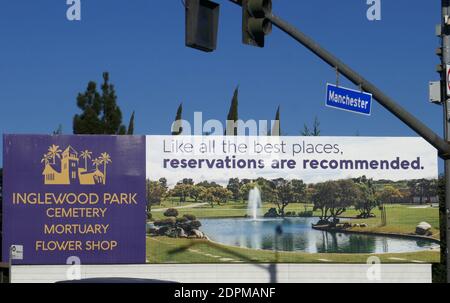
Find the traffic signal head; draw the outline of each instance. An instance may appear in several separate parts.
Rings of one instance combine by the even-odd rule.
[[[215,50],[217,45],[217,37],[220,5],[208,0],[185,0],[186,22],[186,46],[208,52],[211,52]]]
[[[246,44],[260,47],[264,47],[265,36],[271,32],[272,27],[271,23],[267,17],[272,11],[272,0],[242,0],[243,18],[243,23],[242,27],[243,37],[243,43]]]

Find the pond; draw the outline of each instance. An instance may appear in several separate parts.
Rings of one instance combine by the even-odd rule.
[[[311,253],[399,253],[420,251],[438,248],[438,244],[428,240],[420,240],[386,236],[354,234],[348,234],[337,232],[329,232],[313,230],[311,224],[317,222],[317,218],[262,219],[254,220],[243,218],[234,218],[232,219],[201,219],[202,226],[201,230],[213,241],[227,245],[254,249],[275,250],[275,246],[280,251],[293,251]],[[276,230],[280,226],[283,233],[276,237]]]

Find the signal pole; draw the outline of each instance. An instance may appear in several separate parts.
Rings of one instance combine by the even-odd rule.
[[[450,266],[448,245],[450,242],[450,135],[450,69],[447,69],[447,65],[450,65],[450,0],[441,0],[442,16],[442,23],[440,31],[440,35],[442,39],[442,49],[438,52],[442,57],[442,63],[439,69],[441,76],[441,102],[443,107],[444,129],[444,134],[443,138],[439,136],[418,119],[397,103],[374,85],[313,40],[302,32],[280,18],[271,13],[265,16],[273,25],[290,36],[343,75],[353,83],[365,91],[371,93],[376,101],[438,150],[439,155],[445,162],[445,237],[447,245],[445,252],[445,260],[447,272],[447,282],[450,283]],[[228,0],[240,6],[248,2],[243,0]]]
[[[441,28],[442,48],[441,84],[441,90],[442,92],[441,97],[443,109],[444,127],[444,137],[447,142],[450,141],[450,99],[447,93],[449,85],[449,80],[447,65],[450,65],[450,0],[442,0],[442,24]],[[446,243],[445,260],[447,271],[447,282],[450,282],[450,266],[448,246],[450,242],[450,187],[450,161],[447,157],[445,160],[445,221],[445,235]]]

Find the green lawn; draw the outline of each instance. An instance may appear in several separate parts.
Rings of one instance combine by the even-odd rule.
[[[378,256],[383,263],[408,263],[415,262],[436,263],[440,261],[440,253],[437,251],[427,251],[411,253],[387,254],[313,254],[293,252],[280,252],[277,254],[272,251],[257,250],[233,247],[218,244],[203,240],[176,239],[165,237],[159,237],[153,238],[147,237],[147,262],[152,263],[242,263],[269,263],[273,262],[282,263],[366,263],[369,256]]]
[[[247,203],[230,201],[226,203],[221,205],[217,205],[217,204],[212,207],[208,204],[200,207],[180,209],[178,210],[181,216],[188,213],[196,215],[198,218],[243,217],[247,214]],[[195,201],[189,200],[185,203],[180,203],[176,200],[172,200],[170,201],[165,201],[159,206],[153,206],[152,211],[160,208],[164,208],[177,207],[184,206],[196,203]],[[289,205],[286,209],[286,213],[288,211],[296,211],[294,212],[304,211],[305,207],[304,204],[297,203]],[[271,208],[277,205],[269,203],[263,203],[262,213],[266,212]],[[161,219],[164,217],[163,212],[153,212],[152,213],[154,219]],[[308,205],[308,209],[311,210],[313,205]]]
[[[373,255],[365,254],[314,254],[295,252],[281,252],[277,254],[272,251],[255,250],[221,245],[204,240],[175,239],[166,237],[147,238],[147,260],[152,263],[222,263],[245,262],[265,263],[270,262],[293,263],[365,263],[368,257]],[[425,221],[433,225],[433,237],[439,239],[439,228],[438,209],[429,207],[421,208],[410,205],[386,205],[387,217],[387,226],[380,227],[380,213],[377,208],[374,212],[377,218],[365,219],[353,219],[352,223],[365,223],[370,225],[366,228],[353,228],[353,231],[386,233],[413,234],[418,223]],[[213,209],[210,205],[186,209],[179,209],[180,216],[186,213],[195,215],[200,218],[242,217],[246,215],[247,205],[241,202],[230,202],[220,206],[215,205]],[[417,261],[431,263],[440,262],[440,255],[438,251],[422,251],[424,252],[389,254],[374,254],[386,263],[408,263]],[[287,207],[286,211],[300,212],[305,210],[304,204],[292,204]],[[169,203],[165,203],[161,208],[188,205],[195,202],[189,201],[181,205]],[[354,217],[359,213],[352,208],[342,215],[348,217]],[[163,218],[163,212],[153,212],[154,219]],[[264,204],[263,212],[276,205]],[[312,206],[307,207],[310,211]]]

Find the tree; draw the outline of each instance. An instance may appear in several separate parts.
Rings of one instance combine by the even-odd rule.
[[[180,103],[179,107],[178,107],[172,130],[172,135],[178,135],[182,134],[183,129],[182,126],[182,117],[183,105],[184,104]]]
[[[200,193],[199,198],[201,201],[209,203],[211,207],[214,207],[214,203],[215,203],[217,198],[214,196],[213,192],[213,188],[209,187],[211,188],[204,188],[204,190]]]
[[[238,120],[238,95],[239,87],[237,87],[234,92],[232,100],[227,118],[225,134],[227,136],[237,136],[238,134],[238,130],[235,124]]]
[[[403,198],[403,196],[399,189],[398,189],[391,185],[388,185],[383,188],[383,190],[377,193],[377,198],[380,202],[381,204],[388,203],[394,203],[399,199]]]
[[[133,135],[134,133],[134,123],[135,117],[135,113],[134,110],[130,119],[129,125],[127,131],[127,135]]]
[[[52,160],[54,165],[56,162],[56,158],[61,158],[61,155],[62,151],[59,147],[59,146],[53,144],[53,145],[50,146],[48,150],[48,155]]]
[[[82,151],[80,156],[83,160],[84,158],[85,164],[85,168],[86,172],[88,170],[87,161],[89,158],[90,160],[92,156],[92,152],[88,151],[89,150],[86,150]]]
[[[217,201],[218,205],[224,204],[225,203],[232,198],[233,195],[232,192],[225,188],[221,187],[213,187],[212,189],[211,187],[212,193],[216,198],[215,200]]]
[[[228,183],[227,188],[232,194],[232,197],[234,201],[235,201],[239,200],[240,196],[240,183],[239,178],[230,178]]]
[[[179,184],[190,185],[194,185],[194,182],[192,178],[185,178],[181,181],[177,183]]]
[[[317,116],[316,116],[313,123],[312,129],[310,129],[305,123],[304,126],[304,130],[301,132],[302,136],[320,136],[321,134],[320,126],[320,122]]]
[[[273,127],[270,134],[272,136],[281,136],[281,130],[280,113],[280,106],[278,106],[278,108],[276,112],[274,123]]]
[[[56,135],[62,135],[63,133],[63,128],[61,124],[59,124],[57,129],[53,131],[53,133],[51,134]]]
[[[213,208],[215,203],[216,203],[221,206],[221,203],[225,203],[230,199],[232,198],[232,192],[220,186],[218,187],[213,187],[205,188],[200,194],[199,198],[201,201],[209,203]]]
[[[245,202],[246,201],[248,201],[249,194],[252,189],[255,188],[256,185],[253,183],[245,183],[240,186],[239,194],[241,199]]]
[[[92,81],[89,82],[86,91],[83,93],[79,93],[77,99],[77,105],[83,113],[74,115],[73,124],[73,134],[104,134],[123,135],[127,134],[127,129],[122,123],[122,114],[121,110],[117,104],[117,97],[115,91],[114,85],[109,83],[109,73],[105,72],[103,75],[103,83],[101,87],[102,94],[98,93],[96,83]],[[131,116],[130,123],[131,129],[128,131],[132,133],[134,130],[134,115]]]
[[[272,202],[276,201],[277,197],[274,182],[271,181],[264,178],[257,178],[255,182],[261,193],[261,200],[264,202]]]
[[[294,193],[294,188],[291,181],[290,181],[283,179],[277,179],[275,183],[276,192],[277,198],[275,202],[277,206],[279,215],[282,217],[286,216],[285,215],[285,209],[288,205],[294,201],[295,194]]]
[[[170,192],[170,195],[174,197],[179,197],[179,202],[182,203],[186,202],[187,197],[189,197],[191,193],[191,188],[194,186],[189,184],[178,183]]]
[[[200,186],[206,188],[216,187],[220,187],[222,186],[214,182],[203,181],[198,183],[197,182],[197,186]]]
[[[202,193],[205,189],[204,187],[196,185],[193,185],[190,190],[190,196],[195,202],[199,202],[198,201]]]
[[[360,194],[356,185],[352,180],[341,180],[339,181],[329,181],[317,184],[314,187],[315,191],[312,197],[314,205],[314,211],[320,210],[321,212],[319,224],[328,224],[337,222],[337,217],[344,213],[349,206],[353,205],[358,198]],[[329,221],[332,217],[332,222]]]
[[[436,180],[421,179],[419,180],[412,180],[407,183],[408,186],[412,197],[419,197],[420,204],[426,203],[432,196],[436,196],[436,191],[437,185]]]
[[[103,164],[103,184],[106,184],[106,175],[107,171],[106,168],[109,163],[113,163],[112,162],[110,155],[108,153],[104,152],[105,153],[101,153],[101,155],[99,159],[100,160],[100,164]]]
[[[349,207],[355,205],[357,201],[361,200],[361,193],[360,189],[354,181],[350,180],[338,180],[337,183],[339,188],[338,195],[337,199],[330,201],[330,212],[333,219],[333,222],[337,222],[337,217],[344,213]]]
[[[368,218],[373,216],[372,210],[379,205],[376,194],[376,191],[371,180],[369,180],[365,183],[358,183],[359,189],[361,194],[358,199],[355,203],[355,209],[360,212],[358,218]]]
[[[82,94],[78,94],[77,101],[77,105],[83,112],[79,115],[75,115],[73,122],[73,134],[104,134],[103,127],[101,121],[101,115],[103,106],[103,102],[101,97],[97,90],[96,83],[91,80],[88,84],[86,91]]]
[[[152,205],[160,205],[162,201],[165,197],[167,192],[167,188],[165,188],[163,184],[159,181],[153,181],[147,180],[146,183],[146,194],[148,210],[150,210]]]
[[[161,185],[166,191],[168,190],[167,179],[163,177],[164,178],[161,178],[158,180]]]
[[[293,196],[293,198],[294,202],[301,203],[306,197],[306,185],[302,180],[298,180],[294,179],[295,180],[291,180],[293,191],[294,198]]]

